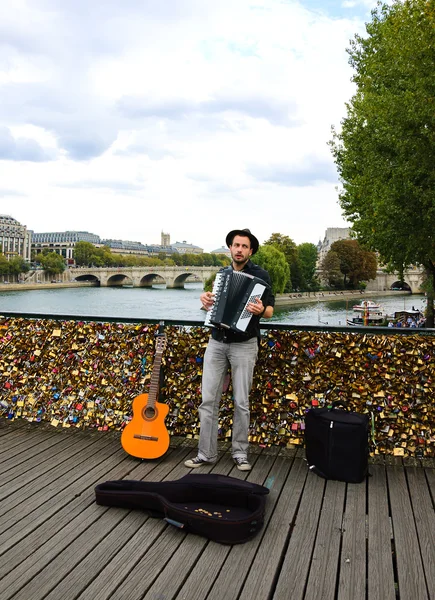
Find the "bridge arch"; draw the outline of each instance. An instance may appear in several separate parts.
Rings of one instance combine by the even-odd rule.
[[[169,287],[174,288],[184,288],[184,284],[188,278],[192,276],[192,273],[188,272],[177,275],[173,280],[172,283]]]
[[[69,278],[70,281],[93,281],[97,285],[102,287],[111,286],[117,286],[121,287],[125,285],[136,287],[150,287],[154,285],[162,285],[166,284],[166,288],[183,288],[186,281],[192,280],[196,282],[205,282],[210,276],[218,271],[220,267],[170,266],[157,266],[149,267],[138,266],[134,267],[76,267],[66,270],[64,276]]]
[[[121,287],[126,285],[131,286],[133,286],[133,281],[128,275],[121,273],[115,273],[117,274],[110,275],[107,279],[106,286],[109,287]]]
[[[98,287],[101,283],[100,279],[95,275],[88,273],[90,274],[86,274],[80,275],[74,278],[74,281],[79,282],[94,282]]]
[[[139,287],[148,288],[152,287],[154,285],[163,285],[167,282],[166,281],[162,276],[157,273],[148,273],[140,279],[139,283]]]
[[[397,280],[391,284],[390,289],[393,290],[412,291],[412,289],[410,285],[406,282]]]

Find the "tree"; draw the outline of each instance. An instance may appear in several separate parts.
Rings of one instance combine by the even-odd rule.
[[[5,275],[9,273],[9,262],[6,257],[2,254],[0,252],[0,275]]]
[[[46,254],[40,255],[40,261],[43,268],[47,273],[54,275],[62,273],[65,269],[65,262],[62,256],[55,252],[51,252]]]
[[[289,277],[286,283],[286,291],[293,289],[297,290],[301,286],[299,266],[296,264],[298,259],[297,251],[297,247],[293,240],[289,237],[278,233],[273,233],[268,240],[265,241],[263,245],[269,246],[273,246],[283,253],[289,266]]]
[[[297,255],[304,286],[303,289],[307,289],[311,291],[315,291],[320,287],[315,277],[316,273],[317,259],[318,255],[317,248],[313,243],[303,243],[297,246]]]
[[[78,266],[89,266],[93,264],[93,259],[96,253],[96,249],[94,245],[89,242],[82,241],[75,243],[74,252],[74,257],[75,261]]]
[[[366,25],[367,37],[355,36],[348,50],[357,90],[347,107],[347,113],[340,132],[333,130],[332,150],[343,187],[339,197],[340,203],[358,238],[371,250],[377,250],[383,263],[393,265],[399,272],[412,263],[423,265],[431,283],[430,290],[434,290],[435,274],[435,71],[435,0],[394,0],[391,5],[379,5],[372,13],[372,21]],[[427,325],[432,327],[434,323],[432,291],[428,292]]]
[[[17,275],[24,272],[28,272],[30,267],[29,266],[26,262],[22,256],[16,256],[10,260],[9,263],[9,273],[13,275]]]
[[[348,287],[349,283],[356,289],[360,281],[365,281],[376,278],[377,268],[377,262],[375,254],[367,251],[361,248],[357,240],[338,240],[331,245],[330,251],[336,253],[339,259],[340,266],[340,270],[344,277],[344,288]]]
[[[342,278],[342,274],[340,268],[340,260],[338,254],[332,250],[329,250],[323,260],[321,266],[323,277],[329,285],[334,287],[338,287],[341,282]]]
[[[283,293],[287,282],[289,281],[290,269],[284,254],[274,246],[264,245],[263,244],[255,255],[255,263],[268,271],[271,278],[272,286],[272,290],[274,294]]]

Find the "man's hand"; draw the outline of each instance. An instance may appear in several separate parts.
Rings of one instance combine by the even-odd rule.
[[[261,300],[257,298],[252,302],[248,303],[247,307],[246,307],[248,311],[255,315],[260,315],[264,312],[265,308]]]
[[[214,303],[214,294],[210,292],[204,292],[204,293],[200,295],[200,300],[202,304],[202,306],[206,311],[210,310]]]

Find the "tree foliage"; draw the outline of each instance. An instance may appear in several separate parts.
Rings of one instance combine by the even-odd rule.
[[[302,284],[301,289],[309,291],[315,291],[319,289],[319,284],[316,278],[316,268],[318,255],[317,248],[313,243],[303,243],[297,246],[297,253],[302,279]]]
[[[274,246],[268,245],[262,245],[256,254],[254,262],[266,270],[267,270],[271,278],[272,286],[272,290],[274,294],[283,293],[290,274],[290,269],[284,254]]]
[[[263,246],[272,246],[279,250],[284,255],[289,267],[289,276],[283,291],[290,291],[290,289],[297,289],[300,285],[300,278],[299,267],[297,264],[297,247],[293,240],[288,236],[278,233],[273,233],[268,240],[264,242]]]
[[[335,287],[339,287],[342,281],[343,277],[340,268],[340,260],[338,254],[332,250],[329,250],[325,256],[322,263],[321,267],[324,279],[325,279],[329,286]]]
[[[28,263],[20,256],[15,256],[8,261],[7,257],[0,252],[0,275],[7,276],[14,276],[14,278],[20,274],[28,271],[30,267]]]
[[[40,254],[36,257],[38,261],[41,265],[44,270],[48,273],[54,275],[62,273],[66,269],[64,258],[55,252],[50,252],[45,254]]]
[[[435,8],[435,0],[394,0],[391,5],[379,5],[372,13],[372,21],[366,25],[366,37],[356,35],[348,50],[357,90],[347,106],[347,115],[342,122],[341,131],[333,131],[332,150],[343,187],[340,196],[340,203],[358,238],[369,248],[378,252],[382,261],[400,271],[409,264],[422,264],[433,282],[435,277]],[[428,303],[428,325],[433,326],[433,298]]]
[[[334,252],[338,256],[340,271],[344,277],[343,284],[344,288],[348,288],[349,284],[356,289],[361,281],[365,281],[376,278],[377,270],[377,262],[375,253],[362,249],[357,240],[338,240],[331,245],[330,252]]]
[[[225,266],[230,264],[230,258],[225,255],[220,255],[204,253],[200,254],[181,254],[175,253],[169,256],[161,252],[156,256],[139,256],[131,254],[125,255],[112,252],[109,246],[97,247],[88,242],[77,242],[74,249],[74,258],[77,266],[114,267],[145,266]]]

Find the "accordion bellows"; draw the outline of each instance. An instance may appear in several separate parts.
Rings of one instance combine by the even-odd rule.
[[[249,303],[262,298],[269,286],[265,281],[252,275],[240,271],[228,270],[223,270],[216,275],[213,290],[215,297],[215,301],[213,306],[207,314],[204,325],[209,326],[220,326],[238,332],[245,332],[253,316],[246,308]]]
[[[236,544],[245,542],[251,539],[260,531],[264,524],[266,495],[270,492],[268,488],[257,484],[231,477],[217,474],[189,474],[178,480],[158,482],[127,480],[108,481],[95,486],[96,504],[144,510],[152,517],[163,518],[166,522],[179,528],[183,531],[199,535],[223,544]]]

